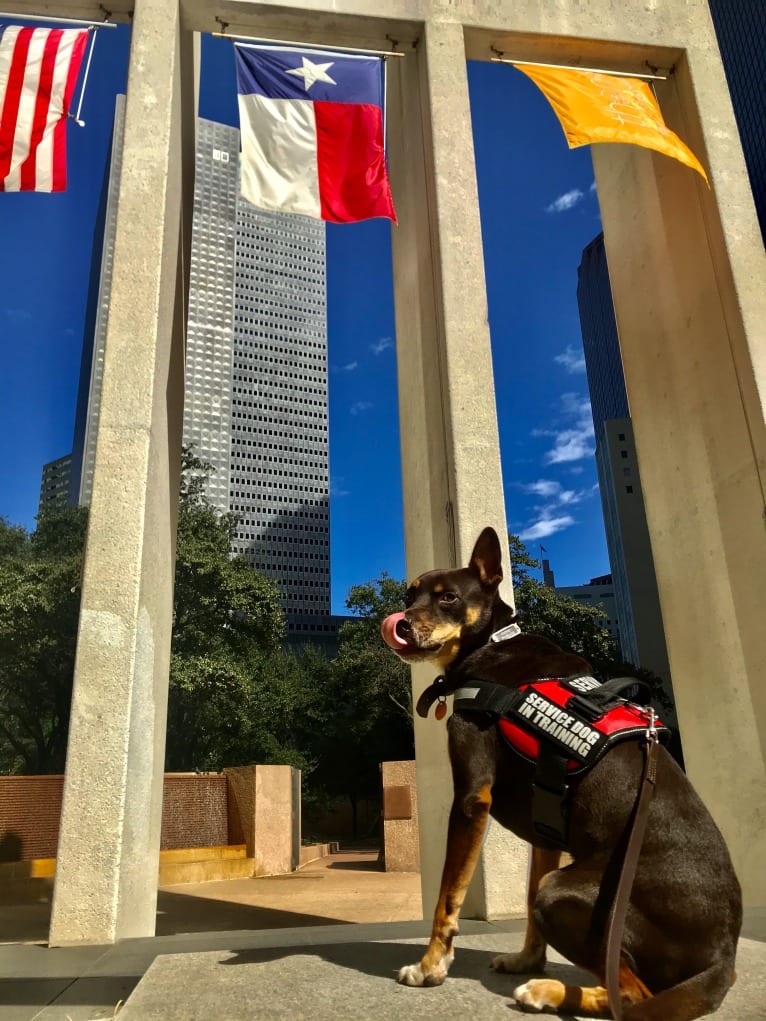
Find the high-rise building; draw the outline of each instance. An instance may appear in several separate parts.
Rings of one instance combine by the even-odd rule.
[[[222,514],[229,511],[229,470],[232,403],[232,366],[234,331],[235,243],[237,215],[239,130],[231,127],[199,119],[197,126],[189,296],[188,303],[183,442],[213,469],[206,488],[206,496]]]
[[[122,164],[122,144],[124,128],[125,96],[119,94],[116,98],[114,123],[110,159],[108,163],[94,233],[94,245],[77,402],[72,454],[72,463],[69,498],[72,504],[90,505],[103,375],[103,368],[113,265],[118,195]]]
[[[69,495],[72,458],[71,453],[43,465],[38,510],[38,514],[56,507],[63,507],[69,505]]]
[[[255,569],[278,582],[290,632],[322,635],[330,625],[329,520],[329,458],[325,260],[325,224],[310,218],[260,211],[238,196],[239,131],[201,118],[198,123],[190,293],[184,443],[193,444],[196,455],[216,468],[208,494],[219,509],[232,511],[239,518],[231,551],[244,556]]]
[[[710,0],[709,4],[720,50],[762,234],[766,242],[766,3],[762,0]]]
[[[600,618],[599,623],[608,632],[621,654],[621,645],[615,592],[611,574],[590,579],[588,584],[577,586],[564,586],[556,588],[557,592],[573,599],[582,605],[598,611]]]
[[[599,235],[584,250],[578,273],[578,301],[596,442],[596,459],[622,652],[627,661],[650,670],[666,681],[670,693],[670,673],[656,579],[625,385],[603,236]]]
[[[239,130],[199,118],[197,133],[187,338],[183,440],[199,459],[213,467],[205,494],[220,512],[234,512],[238,521],[230,552],[244,556],[255,569],[278,582],[290,635],[328,644],[337,633],[339,621],[330,617],[328,391],[324,223],[311,218],[260,211],[239,196]],[[88,504],[90,500],[111,275],[117,192],[119,183],[124,100],[118,96],[111,167],[105,192],[104,237],[93,322],[93,345],[83,355],[75,441],[74,503]]]

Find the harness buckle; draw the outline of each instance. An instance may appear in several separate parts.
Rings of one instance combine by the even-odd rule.
[[[655,722],[656,716],[654,708],[650,706],[644,709],[644,714],[648,716],[648,726],[645,734],[647,742],[652,743],[658,743],[658,733]]]

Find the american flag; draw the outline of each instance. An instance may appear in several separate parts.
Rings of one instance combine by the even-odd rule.
[[[86,43],[87,30],[33,28],[9,25],[0,34],[0,191],[28,191],[53,192],[66,190],[66,139],[67,117]]]

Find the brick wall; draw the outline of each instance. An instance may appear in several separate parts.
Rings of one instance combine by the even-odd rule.
[[[63,787],[63,775],[44,776],[0,776],[0,861],[20,861],[38,858],[51,858],[56,856]],[[161,842],[162,849],[218,846],[238,841],[229,839],[227,779],[224,775],[167,774],[165,778]]]
[[[0,776],[0,861],[15,861],[55,857],[57,844],[63,787],[63,776],[57,775],[40,776]]]
[[[165,774],[161,842],[161,849],[225,846],[229,841],[228,826],[227,780],[224,775],[201,776],[182,774]]]

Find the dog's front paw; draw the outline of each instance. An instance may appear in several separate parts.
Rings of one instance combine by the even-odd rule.
[[[499,973],[525,974],[543,971],[546,961],[545,951],[531,951],[523,950],[516,953],[496,956],[490,963],[490,968]]]
[[[422,987],[424,984],[424,977],[421,965],[419,964],[405,966],[400,969],[398,974],[397,981],[402,984],[414,987]]]
[[[555,1013],[563,1002],[565,994],[565,987],[560,981],[544,979],[542,980],[531,980],[516,988],[512,994],[515,1000],[526,1009],[530,1011]]]
[[[453,955],[444,955],[437,965],[425,971],[421,963],[405,966],[400,969],[397,980],[399,983],[413,987],[429,987],[441,985],[446,979]]]

